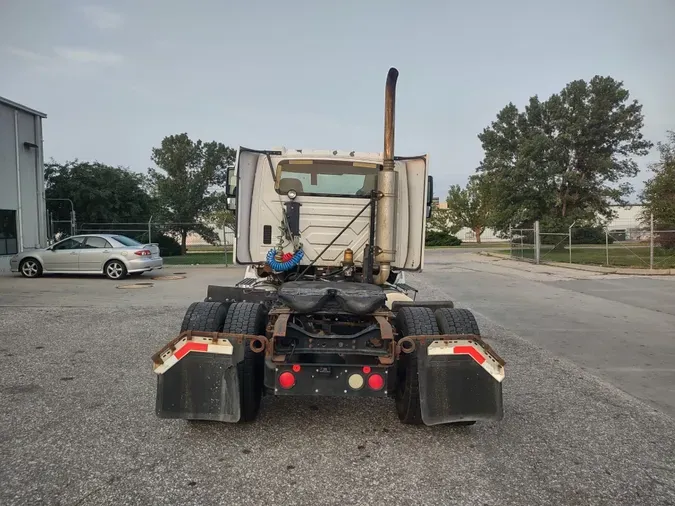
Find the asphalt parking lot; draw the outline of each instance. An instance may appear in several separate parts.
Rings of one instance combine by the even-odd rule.
[[[508,363],[504,386],[505,420],[466,428],[400,426],[391,401],[266,398],[258,422],[243,426],[160,420],[154,416],[155,381],[149,357],[177,332],[187,304],[204,298],[207,283],[231,284],[242,276],[240,268],[172,268],[163,273],[185,272],[183,279],[139,279],[147,288],[121,288],[106,279],[61,277],[30,280],[0,276],[0,447],[0,504],[455,504],[481,505],[592,504],[660,505],[675,504],[675,423],[668,398],[661,404],[649,398],[673,393],[673,383],[648,386],[654,374],[667,383],[675,338],[672,314],[631,306],[624,296],[598,297],[603,282],[632,283],[631,278],[620,279],[518,270],[507,263],[492,264],[473,254],[432,253],[426,273],[410,276],[424,298],[454,297],[458,304],[475,310],[483,335]],[[617,347],[646,345],[636,365],[648,378],[640,391],[633,374],[606,371],[606,362],[619,356],[606,346],[612,335],[620,336]],[[579,329],[586,325],[601,337],[603,352]],[[621,333],[603,320],[605,313],[621,315]],[[597,315],[596,321],[578,311],[580,306]],[[644,365],[648,356],[657,357],[656,367]],[[664,298],[674,285],[663,279]]]

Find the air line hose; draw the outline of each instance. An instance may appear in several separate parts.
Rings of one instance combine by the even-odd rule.
[[[266,259],[266,263],[270,265],[274,271],[281,272],[290,270],[298,266],[298,265],[304,256],[304,253],[302,249],[297,250],[293,255],[291,259],[284,262],[280,262],[275,259],[276,253],[277,253],[275,249],[271,249],[268,253]]]

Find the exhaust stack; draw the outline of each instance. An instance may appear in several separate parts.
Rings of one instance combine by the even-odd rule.
[[[394,166],[395,114],[395,102],[396,84],[398,76],[398,69],[391,67],[387,76],[385,91],[384,151],[383,162],[383,169],[378,176],[378,189],[379,199],[377,205],[376,238],[376,251],[375,260],[379,263],[380,271],[374,282],[379,285],[384,284],[387,280],[391,271],[391,264],[394,260],[395,253],[394,240],[395,223],[396,181]]]

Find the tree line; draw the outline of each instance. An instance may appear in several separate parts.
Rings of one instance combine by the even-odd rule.
[[[578,226],[596,227],[614,215],[611,205],[626,205],[634,189],[628,180],[637,176],[639,171],[636,158],[647,155],[654,144],[642,136],[644,117],[641,104],[632,98],[623,83],[610,77],[596,76],[589,81],[577,80],[569,83],[559,92],[542,101],[535,94],[522,111],[510,102],[497,115],[495,120],[478,135],[484,155],[465,187],[451,185],[447,197],[448,210],[436,209],[438,215],[431,225],[455,233],[465,226],[474,232],[479,243],[483,231],[489,227],[505,238],[509,228],[531,228],[538,219],[543,230],[564,233],[575,220]],[[653,173],[639,197],[645,207],[644,220],[653,213],[656,227],[662,229],[675,228],[675,133],[668,131],[666,142],[658,143],[660,161],[649,166]]]
[[[151,217],[155,223],[166,224],[162,230],[169,233],[155,235],[152,241],[171,246],[171,235],[178,237],[181,254],[185,254],[187,235],[192,232],[199,233],[207,242],[214,243],[219,239],[214,226],[221,227],[233,223],[232,215],[224,208],[225,196],[223,190],[227,169],[234,164],[236,151],[219,142],[192,141],[186,133],[164,137],[159,147],[153,148],[151,158],[157,168],[150,168],[146,174],[133,172],[126,168],[109,166],[98,162],[83,162],[78,160],[57,163],[53,160],[45,164],[47,209],[59,217],[67,216],[70,204],[59,199],[71,199],[79,223],[108,224],[147,223]]]
[[[512,103],[507,104],[478,136],[485,155],[464,187],[451,185],[446,198],[448,209],[435,209],[429,222],[427,244],[458,244],[459,240],[451,236],[463,227],[471,228],[479,243],[481,235],[488,226],[504,237],[510,228],[530,228],[537,219],[544,231],[565,232],[574,221],[580,227],[597,227],[600,220],[612,218],[612,204],[625,205],[634,188],[628,181],[639,173],[636,157],[646,156],[654,144],[643,137],[644,116],[640,102],[632,99],[622,83],[610,77],[596,76],[588,82],[579,79],[570,83],[543,102],[535,94],[521,111]],[[165,137],[159,146],[152,149],[152,160],[156,167],[143,174],[97,162],[68,161],[64,163],[51,162],[45,165],[46,199],[71,199],[80,223],[145,223],[152,216],[154,222],[167,224],[166,231],[179,238],[180,253],[185,253],[188,233],[195,232],[214,244],[218,237],[215,228],[231,224],[234,217],[224,208],[225,196],[223,190],[227,169],[234,164],[236,151],[220,142],[195,140],[184,133]],[[644,220],[653,213],[656,229],[675,229],[675,132],[668,131],[666,142],[658,143],[659,161],[650,166],[652,174],[639,197],[645,206]],[[48,200],[48,209],[62,217],[69,209],[65,201]]]

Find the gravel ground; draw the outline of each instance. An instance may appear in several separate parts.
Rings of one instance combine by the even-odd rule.
[[[358,400],[266,398],[258,422],[243,426],[213,423],[193,424],[177,420],[158,420],[154,414],[155,378],[151,371],[150,355],[176,333],[188,301],[203,299],[204,281],[238,275],[233,271],[191,270],[185,280],[163,282],[171,291],[158,296],[157,285],[147,290],[119,290],[106,281],[75,278],[38,280],[30,286],[14,278],[0,278],[0,394],[5,408],[0,413],[0,504],[387,504],[457,504],[478,505],[595,504],[658,505],[675,504],[675,420],[568,361],[478,315],[482,332],[508,363],[504,386],[505,420],[468,427],[408,427],[399,424],[391,400]],[[429,288],[430,299],[438,294]]]

